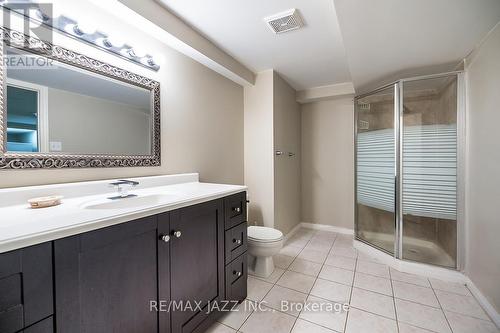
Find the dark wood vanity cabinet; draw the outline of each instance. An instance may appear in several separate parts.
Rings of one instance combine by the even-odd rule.
[[[183,306],[183,310],[174,310],[171,315],[172,332],[194,332],[209,316],[210,310],[209,306],[215,302],[221,303],[224,299],[224,223],[223,200],[217,200],[180,209],[170,213],[170,226],[173,236],[170,242],[170,270],[171,300]]]
[[[45,319],[51,324],[54,311],[53,299],[52,244],[49,242],[5,253],[0,254],[0,332],[5,333],[23,332],[49,333],[45,330],[36,330],[35,325]]]
[[[6,253],[0,255],[0,333],[24,333],[132,332],[157,332],[161,333],[204,332],[220,314],[216,306],[210,312],[208,306],[225,300],[240,301],[246,297],[246,197],[244,192],[235,195],[124,223]],[[240,204],[240,211],[227,215],[236,206]]]
[[[242,192],[224,198],[225,222],[225,287],[226,299],[234,301],[243,301],[247,295],[247,251],[248,247],[247,240],[247,209],[246,192]]]
[[[54,241],[55,302],[56,308],[56,322],[57,332],[104,332],[156,332],[158,325],[158,313],[150,310],[150,303],[158,301],[157,246],[157,216],[152,216]]]

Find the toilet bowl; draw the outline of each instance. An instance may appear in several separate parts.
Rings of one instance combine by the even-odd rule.
[[[274,270],[273,256],[279,252],[283,245],[283,235],[281,231],[273,228],[257,226],[250,226],[247,231],[248,237],[248,251],[250,255],[249,268],[250,273],[256,276],[263,277],[267,277],[271,275]]]

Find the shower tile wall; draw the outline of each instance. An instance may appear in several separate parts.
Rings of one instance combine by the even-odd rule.
[[[408,215],[404,215],[403,237],[406,242],[404,249],[404,258],[419,261],[427,261],[428,263],[446,266],[455,266],[457,251],[456,247],[457,241],[457,223],[453,220]],[[457,124],[457,97],[456,93],[457,85],[456,78],[445,84],[442,83],[440,91],[432,89],[415,90],[415,92],[405,92],[404,101],[404,125],[409,126],[442,124]],[[364,205],[358,203],[358,229],[363,234],[363,238],[368,240],[377,246],[388,249],[392,246],[392,236],[394,229],[393,213]],[[369,122],[368,130],[359,130],[359,132],[389,128],[393,127],[394,110],[393,95],[377,95],[362,99],[362,103],[370,103],[369,111],[358,109],[358,120]],[[423,241],[437,246],[452,259],[443,261],[428,254],[421,258],[422,254],[412,248],[412,240],[419,242]]]

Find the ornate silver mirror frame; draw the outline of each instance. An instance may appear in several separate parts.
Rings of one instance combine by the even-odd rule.
[[[160,127],[160,84],[156,81],[64,48],[4,27],[0,27],[0,53],[3,58],[5,44],[15,48],[39,55],[104,76],[150,90],[153,94],[152,113],[152,142],[151,155],[120,155],[45,153],[11,153],[7,152],[6,124],[7,120],[6,99],[6,71],[2,60],[0,69],[0,169],[32,169],[41,168],[50,169],[73,168],[96,168],[161,166]]]

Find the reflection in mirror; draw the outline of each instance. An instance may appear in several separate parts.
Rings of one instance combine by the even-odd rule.
[[[6,78],[7,102],[7,152],[21,153],[107,154],[112,155],[152,155],[152,133],[153,125],[152,94],[150,90],[104,76],[10,47],[6,47],[4,51],[8,57]]]

